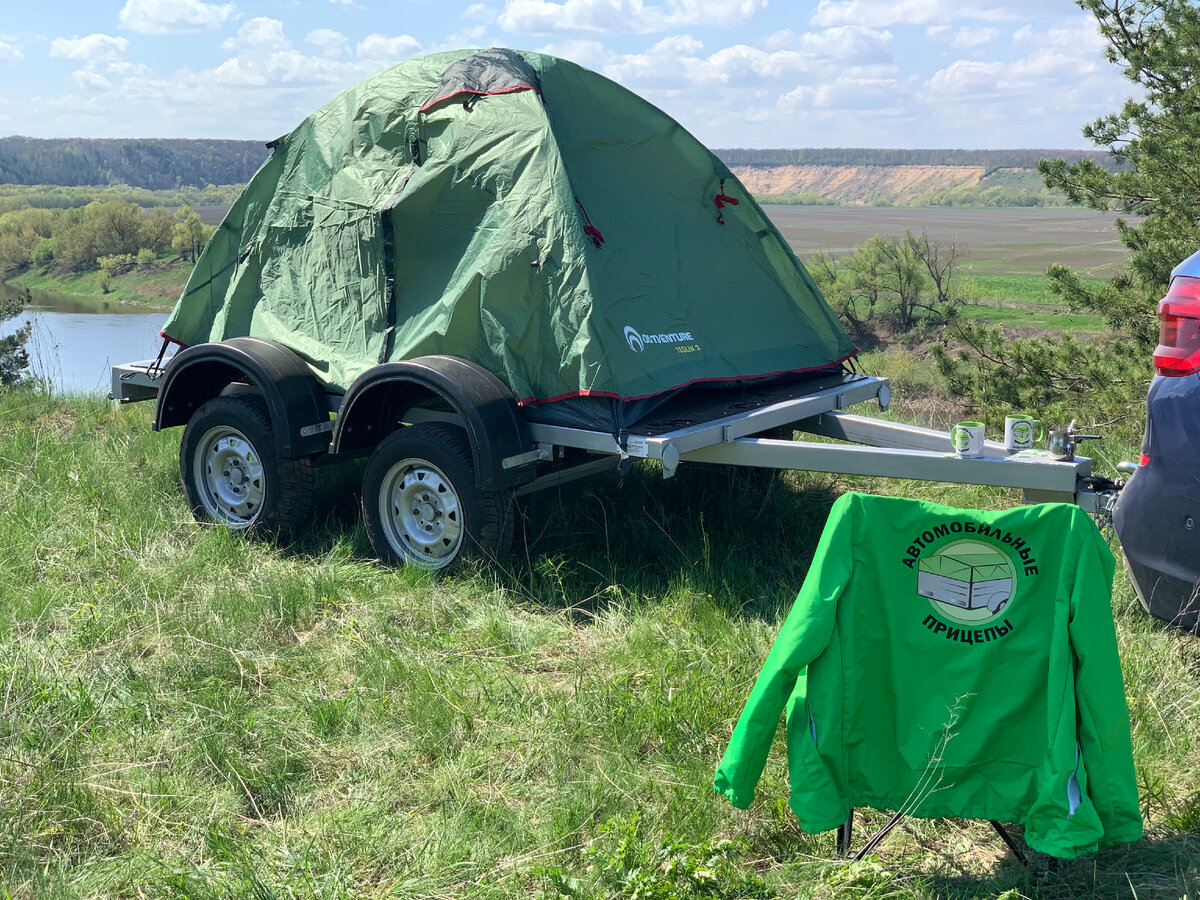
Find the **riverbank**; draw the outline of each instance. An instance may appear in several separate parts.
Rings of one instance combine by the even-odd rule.
[[[168,261],[160,261],[144,266],[135,266],[124,273],[106,276],[101,269],[87,272],[56,273],[51,270],[32,268],[6,279],[6,284],[30,291],[48,291],[110,304],[114,303],[152,311],[170,311],[186,284],[192,265],[179,259]]]

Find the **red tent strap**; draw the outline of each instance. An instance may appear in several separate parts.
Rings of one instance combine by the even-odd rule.
[[[595,246],[598,250],[605,241],[605,239],[599,230],[593,226],[587,213],[582,203],[576,198],[577,205],[581,211],[585,219],[584,234],[592,239]]]
[[[739,205],[739,200],[723,193],[725,179],[720,179],[720,186],[719,191],[715,197],[715,204],[718,212],[717,219],[717,224],[725,225],[722,209],[726,204],[734,206]]]

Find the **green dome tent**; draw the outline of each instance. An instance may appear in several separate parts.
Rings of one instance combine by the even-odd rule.
[[[344,391],[357,376],[378,363],[445,353],[473,361],[500,377],[531,416],[564,423],[628,424],[686,385],[721,384],[836,367],[856,351],[811,279],[764,213],[723,164],[666,114],[604,77],[550,55],[496,49],[442,53],[402,63],[345,91],[272,144],[271,155],[240,196],[205,249],[162,334],[183,346],[247,335],[275,340],[299,354],[332,392]]]

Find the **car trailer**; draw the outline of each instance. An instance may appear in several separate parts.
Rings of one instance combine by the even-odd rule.
[[[235,338],[185,349],[172,358],[114,366],[111,398],[124,403],[157,399],[155,430],[186,424],[179,463],[184,487],[197,518],[223,521],[231,527],[286,531],[303,527],[312,515],[310,467],[368,455],[362,510],[372,544],[383,560],[440,570],[464,553],[503,553],[512,535],[503,533],[507,500],[646,458],[659,462],[665,479],[686,462],[1020,488],[1025,502],[1066,502],[1103,518],[1111,513],[1120,484],[1093,474],[1090,458],[1056,461],[1039,451],[1008,452],[1001,443],[987,441],[982,458],[961,458],[952,453],[949,433],[853,414],[848,408],[872,400],[885,411],[891,402],[888,380],[842,368],[787,382],[686,391],[626,431],[615,432],[538,422],[536,410],[520,407],[500,380],[473,363],[453,357],[426,357],[372,367],[345,394],[325,393],[296,354],[270,340]],[[822,440],[781,439],[800,431]]]

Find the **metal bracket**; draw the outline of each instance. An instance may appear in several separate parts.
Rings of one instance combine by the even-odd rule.
[[[301,437],[307,437],[324,432],[330,432],[334,430],[336,423],[333,419],[327,421],[307,426],[303,426],[300,430]]]
[[[537,443],[534,449],[527,452],[504,458],[501,464],[503,469],[512,469],[538,462],[549,461],[553,459],[553,444]]]

